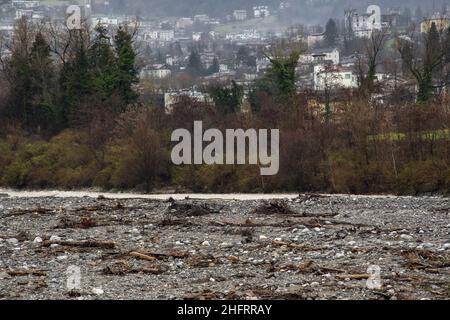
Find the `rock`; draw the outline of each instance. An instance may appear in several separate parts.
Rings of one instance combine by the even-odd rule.
[[[5,198],[9,197],[9,194],[5,193],[0,193],[0,198]]]
[[[11,245],[17,245],[19,241],[15,238],[9,238],[11,239],[7,239],[6,242]]]
[[[348,235],[348,233],[344,230],[340,230],[342,231],[338,231],[336,234],[336,238],[339,239],[345,239]]]
[[[8,273],[4,272],[0,272],[0,280],[2,280],[7,279],[11,277]]]
[[[261,240],[267,240],[268,239],[267,236],[263,235],[260,235],[259,238]]]
[[[347,243],[349,244],[347,245],[351,246],[355,246],[356,245],[356,241],[351,241]]]
[[[210,242],[208,241],[204,241],[202,244],[202,246],[208,246],[209,247],[210,246]]]
[[[33,243],[38,244],[43,242],[43,239],[40,237],[36,237],[33,241]]]
[[[303,286],[299,285],[292,285],[290,286],[289,286],[288,290],[287,290],[289,294],[293,294],[294,295],[298,294],[303,291]]]
[[[92,293],[98,296],[102,295],[104,294],[104,290],[103,290],[100,288],[93,288],[92,291]]]
[[[447,243],[443,245],[443,248],[446,250],[450,249],[450,243]]]
[[[58,256],[57,259],[59,261],[67,260],[68,258],[68,256],[66,255],[61,255],[63,256]]]
[[[235,246],[231,243],[225,242],[224,242],[220,245],[222,248],[231,248]]]
[[[273,239],[278,242],[281,242],[282,240],[282,238],[278,238],[280,237]]]
[[[413,240],[413,236],[405,234],[402,234],[400,237],[400,239],[407,241],[409,241]]]
[[[61,238],[61,237],[54,235],[53,234],[50,238],[50,241],[55,242],[63,240]]]

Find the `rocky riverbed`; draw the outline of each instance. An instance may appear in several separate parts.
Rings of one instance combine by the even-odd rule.
[[[443,197],[378,197],[306,194],[288,199],[267,200],[197,199],[127,199],[76,197],[19,197],[2,194],[0,198],[0,299],[450,299],[450,200]]]

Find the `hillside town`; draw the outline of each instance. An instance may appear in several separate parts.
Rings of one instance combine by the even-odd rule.
[[[312,90],[318,93],[322,102],[332,92],[358,88],[361,84],[361,65],[366,65],[370,58],[363,40],[375,41],[376,36],[383,37],[383,42],[389,45],[375,65],[374,76],[378,88],[373,96],[382,101],[400,87],[411,93],[417,91],[416,84],[402,67],[401,57],[396,51],[394,40],[398,38],[411,39],[421,33],[427,33],[434,24],[440,33],[450,27],[450,16],[447,6],[426,15],[418,9],[415,14],[409,9],[370,6],[364,13],[350,8],[343,8],[340,19],[331,19],[324,25],[309,25],[297,24],[286,28],[277,26],[274,22],[282,18],[285,11],[291,9],[291,2],[281,0],[278,7],[269,7],[265,5],[254,6],[251,10],[236,9],[219,18],[203,14],[187,17],[154,18],[122,16],[110,13],[108,1],[103,2],[84,0],[79,3],[84,21],[92,28],[100,25],[112,31],[124,24],[135,30],[135,44],[138,49],[139,90],[147,95],[151,93],[154,100],[168,111],[178,97],[188,97],[202,101],[213,101],[205,88],[213,84],[229,86],[234,82],[245,90],[241,106],[244,111],[251,88],[271,66],[270,57],[289,50],[298,50],[299,56],[295,70],[297,91]],[[12,36],[15,21],[25,17],[37,23],[55,24],[59,21],[63,25],[67,15],[67,2],[27,0],[10,0],[0,4],[0,32],[3,38]],[[3,46],[1,56],[9,55],[8,49]]]

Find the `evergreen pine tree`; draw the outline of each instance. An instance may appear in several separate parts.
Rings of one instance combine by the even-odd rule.
[[[200,56],[197,51],[193,50],[189,56],[187,70],[190,75],[194,77],[198,77],[203,75],[204,73],[204,68],[201,61]]]
[[[55,119],[56,112],[54,102],[54,94],[53,89],[55,88],[54,77],[54,68],[49,45],[40,31],[35,35],[35,40],[32,46],[30,56],[31,85],[31,89],[33,96],[31,115],[32,119],[36,126],[44,126],[45,127],[50,126]]]
[[[215,57],[212,64],[208,69],[208,73],[209,75],[217,73],[220,71],[220,67],[219,60]]]
[[[96,34],[93,43],[89,51],[89,58],[93,74],[93,83],[95,87],[95,91],[104,99],[111,97],[114,91],[116,66],[114,53],[112,48],[111,39],[106,28],[100,25],[95,28]]]
[[[333,19],[330,19],[327,24],[326,26],[326,30],[324,36],[324,40],[327,47],[333,47],[337,46],[339,37],[337,25]]]
[[[115,75],[115,89],[119,96],[123,99],[125,106],[129,104],[137,101],[138,95],[134,90],[133,86],[138,82],[137,71],[135,66],[136,54],[133,45],[133,37],[126,28],[120,27],[114,39],[114,46],[116,55],[117,63]]]

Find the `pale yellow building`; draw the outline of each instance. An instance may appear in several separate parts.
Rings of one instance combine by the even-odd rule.
[[[441,32],[446,30],[450,28],[450,18],[445,16],[438,15],[434,15],[434,16],[430,18],[423,21],[420,26],[421,33],[428,33],[433,23],[436,25],[437,30]]]

